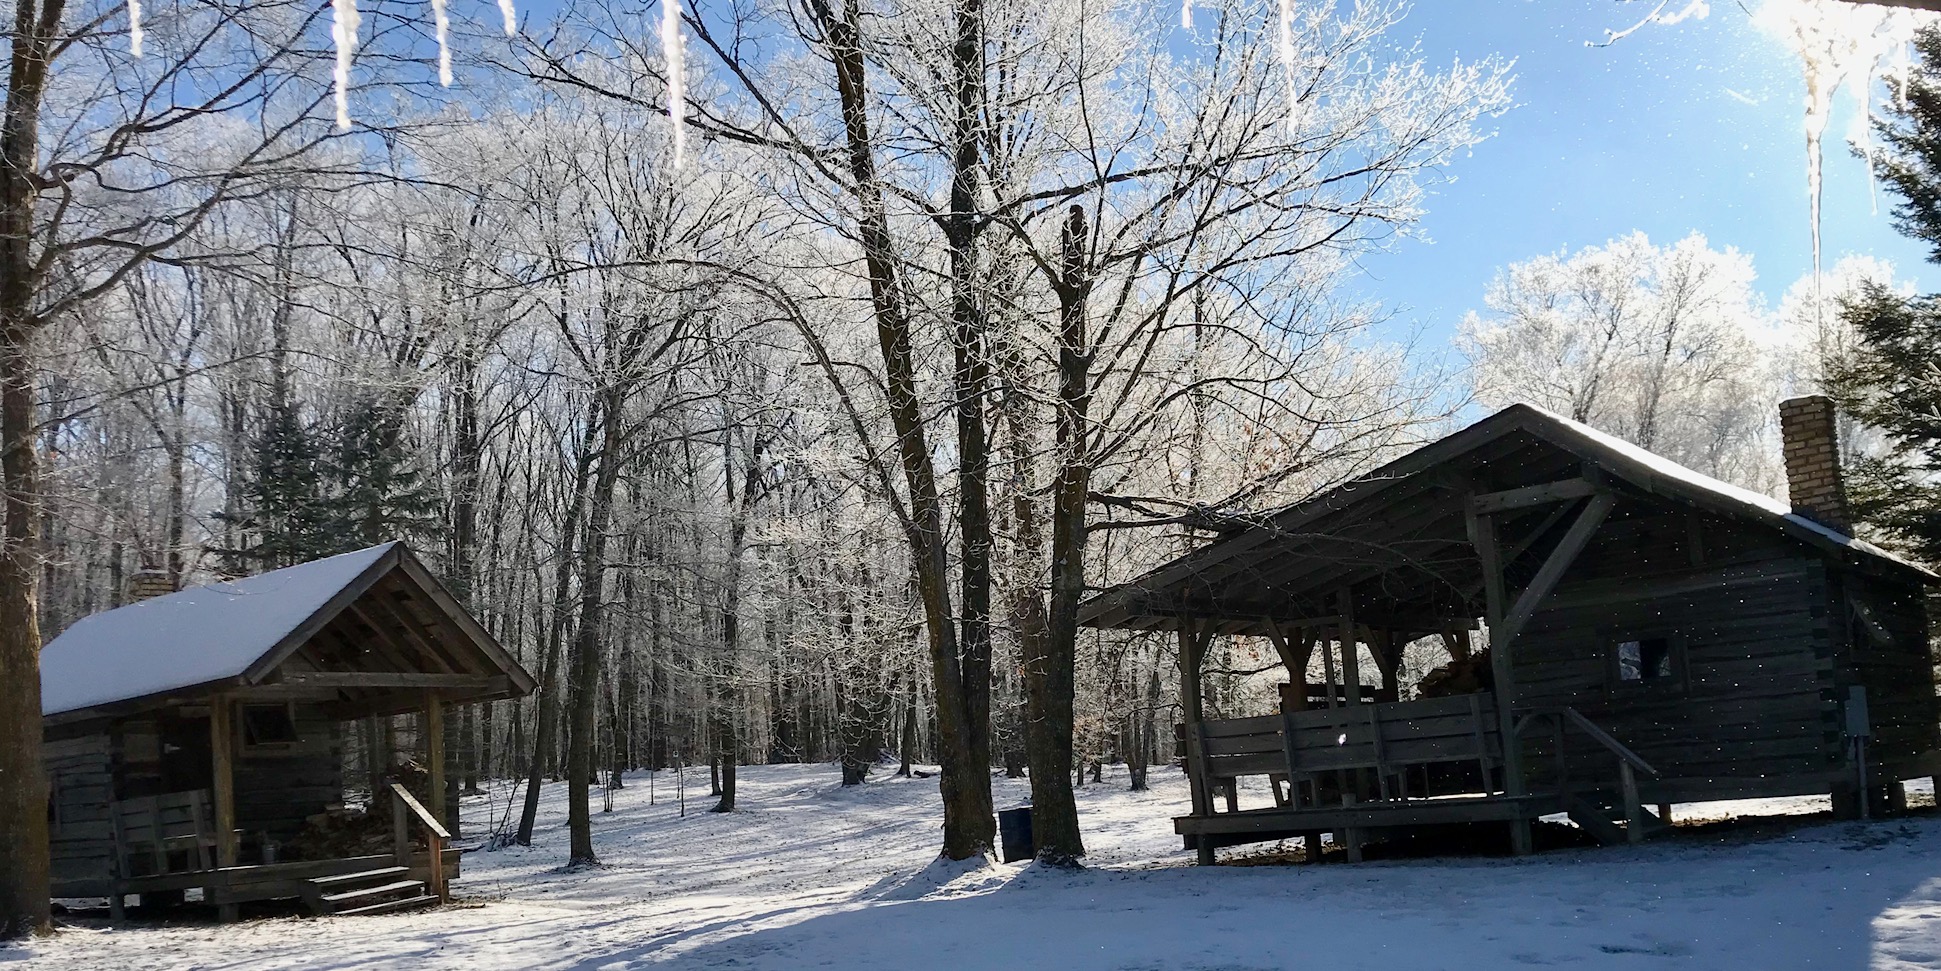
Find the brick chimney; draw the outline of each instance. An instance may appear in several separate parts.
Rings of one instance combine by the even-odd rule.
[[[1782,401],[1779,406],[1782,439],[1790,502],[1794,513],[1841,532],[1850,532],[1852,526],[1841,467],[1836,412],[1833,401],[1825,395],[1809,395]]]
[[[128,602],[133,603],[176,592],[174,584],[165,570],[146,568],[132,574],[128,583]]]

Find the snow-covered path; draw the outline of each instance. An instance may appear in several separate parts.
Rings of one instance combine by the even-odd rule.
[[[1519,860],[1472,859],[1317,866],[1195,868],[1170,831],[1169,816],[1187,801],[1177,773],[1155,771],[1156,791],[1131,795],[1121,783],[1080,790],[1091,868],[1071,874],[1020,866],[958,867],[933,861],[937,838],[935,780],[883,780],[843,792],[831,766],[744,767],[740,813],[716,817],[695,797],[681,819],[664,775],[650,807],[644,775],[615,795],[615,812],[594,817],[603,869],[565,873],[564,786],[547,787],[535,848],[468,854],[458,904],[432,911],[372,918],[256,920],[236,925],[70,929],[53,939],[0,950],[0,967],[117,971],[124,969],[597,969],[664,968],[1141,971],[1164,969],[1455,969],[1558,965],[1582,968],[1908,969],[1941,967],[1941,818],[1810,826],[1768,838],[1705,842],[1689,837],[1629,848],[1553,852]],[[504,809],[504,793],[466,804],[472,821]],[[1000,806],[1018,804],[1026,787],[998,779]]]

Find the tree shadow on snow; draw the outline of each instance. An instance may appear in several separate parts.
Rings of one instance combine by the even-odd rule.
[[[691,928],[614,952],[580,956],[571,968],[732,968],[755,971],[831,966],[851,970],[1052,968],[1058,971],[1247,971],[1300,967],[1454,969],[1563,965],[1585,970],[1657,967],[1793,969],[1866,968],[1878,957],[1891,966],[1934,966],[1941,941],[1941,825],[1888,822],[1818,828],[1804,838],[1735,849],[1649,846],[1559,853],[1510,861],[1375,863],[1343,867],[1131,869],[1096,868],[1051,879],[1017,878],[1030,872],[992,866],[990,881],[963,880],[974,869],[941,861],[909,874],[886,877],[844,903],[783,908]]]

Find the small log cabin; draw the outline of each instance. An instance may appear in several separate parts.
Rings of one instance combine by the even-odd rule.
[[[431,794],[445,793],[442,721],[451,706],[526,695],[535,682],[401,543],[387,544],[253,576],[150,597],[80,620],[44,647],[41,658],[45,766],[49,777],[53,897],[106,897],[118,917],[126,894],[178,895],[196,888],[228,918],[241,901],[301,896],[317,912],[382,912],[435,900],[457,868],[456,853],[443,848],[447,806],[440,798],[428,810],[400,786],[372,797],[395,800],[393,853],[340,859],[297,859],[290,844],[311,818],[344,802],[342,723],[373,716],[420,714]]]
[[[1832,403],[1814,396],[1781,404],[1791,505],[1708,478],[1613,437],[1531,406],[1515,405],[1340,487],[1263,516],[1082,605],[1081,622],[1094,627],[1176,633],[1182,669],[1182,735],[1193,800],[1175,828],[1208,864],[1216,846],[1299,837],[1314,851],[1326,832],[1356,860],[1365,841],[1423,825],[1487,822],[1507,824],[1512,851],[1530,852],[1532,819],[1563,812],[1599,841],[1636,841],[1666,822],[1669,803],[1830,793],[1842,815],[1888,808],[1901,798],[1899,781],[1941,772],[1941,719],[1925,601],[1936,574],[1850,536]],[[1289,674],[1278,713],[1205,718],[1200,668],[1215,634],[1269,637]],[[1447,646],[1460,689],[1405,701],[1396,680],[1404,644],[1425,639]],[[1267,776],[1273,804],[1243,808],[1236,778]],[[1325,685],[1306,684],[1317,651]],[[1365,657],[1376,667],[1374,687],[1364,686]]]

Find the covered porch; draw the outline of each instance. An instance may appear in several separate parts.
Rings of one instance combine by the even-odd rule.
[[[1607,472],[1605,462],[1627,458],[1592,440],[1581,449],[1558,448],[1540,427],[1549,416],[1514,408],[1317,498],[1236,525],[1208,545],[1088,601],[1081,621],[1095,627],[1173,633],[1179,655],[1182,750],[1191,779],[1192,806],[1174,825],[1204,864],[1219,846],[1303,836],[1311,852],[1326,832],[1352,861],[1381,830],[1455,823],[1501,823],[1514,854],[1532,852],[1532,821],[1562,812],[1601,842],[1637,841],[1664,821],[1649,808],[1654,766],[1582,712],[1568,705],[1523,703],[1515,672],[1519,637],[1602,528],[1626,516],[1619,499],[1637,486]],[[1215,636],[1265,638],[1287,672],[1276,713],[1244,718],[1208,718],[1201,679]],[[1404,645],[1421,641],[1440,644],[1450,660],[1434,695],[1405,701],[1399,678]],[[1251,775],[1269,779],[1272,804],[1244,806],[1236,780]]]

